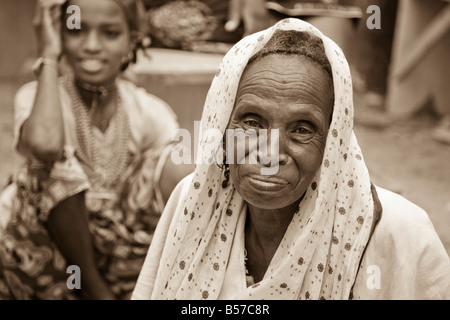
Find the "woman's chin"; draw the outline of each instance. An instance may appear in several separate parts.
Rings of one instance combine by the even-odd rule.
[[[289,205],[286,196],[286,192],[281,190],[277,191],[271,190],[264,190],[261,188],[247,187],[245,189],[241,187],[239,192],[247,203],[258,208],[270,210],[282,208]]]

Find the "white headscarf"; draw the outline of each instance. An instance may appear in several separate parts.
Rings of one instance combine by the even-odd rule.
[[[288,18],[270,28],[242,39],[226,54],[209,90],[202,115],[201,132],[211,129],[217,129],[224,134],[233,108],[240,79],[249,59],[264,46],[276,30],[294,30],[312,33],[322,39],[328,59],[332,67],[335,96],[334,110],[325,148],[323,161],[301,203],[299,212],[295,214],[270,264],[262,281],[235,294],[237,299],[348,299],[356,276],[361,258],[370,236],[374,208],[369,175],[353,130],[353,113],[352,84],[349,68],[343,53],[336,44],[311,25],[298,19]],[[176,210],[165,241],[151,296],[154,299],[217,299],[222,287],[239,215],[245,202],[232,185],[222,189],[223,174],[215,165],[204,162],[196,166],[186,199],[170,199],[165,210]],[[206,147],[205,136],[200,141],[200,147]]]

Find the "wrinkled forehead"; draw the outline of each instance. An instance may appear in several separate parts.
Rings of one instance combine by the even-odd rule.
[[[229,60],[241,61],[237,66],[236,71],[228,69],[232,74],[228,76],[234,76],[240,78],[248,67],[250,65],[267,55],[276,54],[280,54],[304,56],[317,63],[321,67],[329,73],[335,91],[340,86],[334,86],[335,78],[336,74],[342,76],[350,72],[346,72],[345,67],[347,63],[341,50],[335,43],[325,36],[317,29],[308,23],[298,19],[287,18],[279,22],[272,27],[261,32],[248,36],[235,45],[229,52]],[[289,40],[279,46],[279,42],[285,42],[284,35],[279,36],[286,33],[295,34],[293,41]],[[224,64],[226,65],[229,61],[225,57]],[[343,80],[339,76],[337,80]],[[302,38],[300,40],[295,38]]]
[[[321,39],[325,53],[326,58],[331,66],[331,74],[334,97],[335,102],[334,109],[343,109],[338,111],[338,113],[343,112],[347,118],[353,119],[353,109],[352,84],[350,70],[346,59],[340,47],[333,41],[324,35],[320,30],[308,23],[302,20],[293,18],[287,18],[279,22],[272,27],[263,32],[253,35],[248,39],[251,44],[241,44],[246,48],[253,48],[246,58],[246,64],[250,61],[252,57],[262,50],[277,31],[297,31],[313,35]]]
[[[260,99],[271,102],[267,106],[283,105],[287,103],[292,103],[296,105],[304,105],[308,104],[313,105],[321,109],[323,114],[329,123],[332,112],[334,103],[334,96],[331,75],[327,72],[315,61],[301,54],[293,54],[273,53],[247,65],[240,79],[234,108],[232,112],[235,112],[238,105],[244,100],[246,103]]]

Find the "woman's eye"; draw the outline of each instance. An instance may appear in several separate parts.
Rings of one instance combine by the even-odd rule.
[[[314,130],[311,128],[307,126],[302,126],[295,128],[292,132],[291,136],[293,140],[303,144],[304,143],[308,143],[314,136]]]
[[[308,128],[304,127],[300,127],[296,129],[295,129],[294,133],[304,135],[308,135],[312,134],[312,130]]]
[[[259,128],[261,128],[262,127],[260,123],[258,121],[254,120],[245,120],[244,123],[245,124],[250,127]]]
[[[311,126],[307,124],[302,124],[292,129],[292,138],[295,140],[299,141],[300,143],[304,143],[310,141],[311,138],[313,138],[315,132],[314,127]]]

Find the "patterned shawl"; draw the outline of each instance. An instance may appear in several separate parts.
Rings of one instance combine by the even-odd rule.
[[[225,132],[234,104],[240,78],[249,59],[264,46],[276,29],[311,32],[323,40],[327,57],[331,63],[335,95],[334,110],[321,165],[300,204],[300,209],[294,216],[270,264],[262,281],[236,293],[236,299],[349,299],[361,258],[370,236],[374,207],[369,174],[353,131],[353,107],[351,75],[344,54],[338,46],[310,24],[297,19],[290,18],[281,21],[272,27],[242,39],[226,55],[213,81],[205,102],[200,131],[204,134],[209,129],[215,129]],[[152,239],[157,243],[165,242],[157,270],[151,276],[154,280],[151,299],[218,299],[223,283],[239,216],[246,203],[231,184],[226,188],[222,188],[223,173],[214,165],[204,161],[197,165],[189,184],[187,196],[183,199],[172,197],[165,208],[174,216],[167,234],[158,234],[165,239]],[[208,135],[202,134],[199,143],[200,148],[210,148]]]

